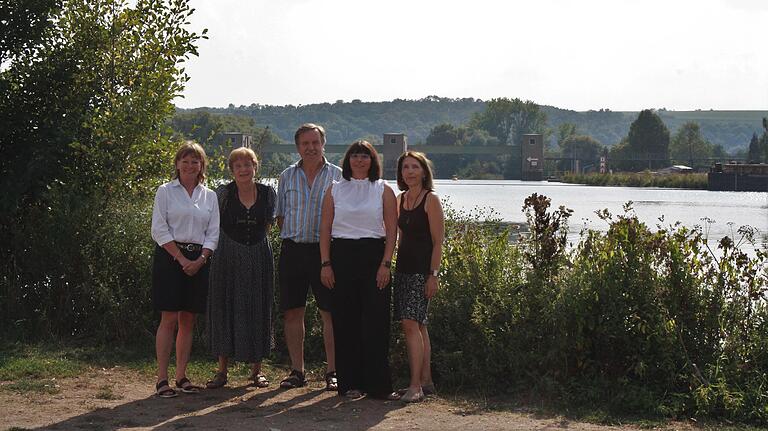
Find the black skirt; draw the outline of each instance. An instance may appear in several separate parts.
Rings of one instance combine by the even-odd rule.
[[[173,259],[171,255],[157,244],[153,257],[152,280],[152,293],[154,308],[158,311],[185,311],[198,314],[206,312],[206,305],[208,289],[209,268],[210,264],[206,263],[195,275],[189,276],[183,272],[181,265]],[[202,250],[192,252],[180,250],[187,259],[193,260],[199,257]]]

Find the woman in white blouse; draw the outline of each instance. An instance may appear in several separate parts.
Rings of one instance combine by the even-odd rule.
[[[205,152],[199,144],[188,142],[179,147],[174,160],[175,170],[173,180],[160,186],[156,192],[152,218],[152,237],[157,244],[154,255],[152,272],[153,286],[152,294],[154,306],[161,314],[161,319],[156,335],[156,350],[158,365],[157,395],[164,398],[176,397],[177,393],[168,383],[168,366],[177,326],[175,386],[184,393],[197,393],[201,388],[192,384],[186,376],[186,369],[190,355],[196,314],[205,312],[208,280],[208,259],[216,248],[219,235],[219,213],[216,193],[201,184],[205,180],[206,161]]]
[[[397,224],[396,199],[393,191],[381,177],[381,163],[373,146],[368,141],[356,141],[347,149],[342,166],[342,179],[331,185],[323,200],[320,237],[321,267],[321,282],[332,291],[333,302],[331,313],[333,322],[339,395],[357,399],[367,393],[372,397],[390,399],[398,397],[392,391],[389,363],[389,342],[391,290],[390,285],[390,267],[395,244]]]

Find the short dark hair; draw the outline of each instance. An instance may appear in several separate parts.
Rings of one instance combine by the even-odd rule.
[[[368,174],[368,179],[373,182],[381,178],[381,163],[378,154],[372,144],[365,140],[358,140],[351,144],[345,153],[342,165],[342,175],[345,180],[350,180],[352,176],[352,173],[350,161],[351,155],[361,153],[370,155],[371,163]]]
[[[326,134],[325,130],[322,126],[312,123],[305,123],[300,126],[295,133],[294,137],[295,145],[299,144],[299,136],[305,132],[316,130],[320,135],[322,143],[325,144],[326,142]]]
[[[433,176],[432,162],[428,159],[424,153],[413,151],[406,151],[398,157],[397,168],[397,172],[396,177],[399,190],[404,191],[409,189],[402,176],[402,166],[405,158],[410,157],[418,161],[424,172],[424,177],[422,180],[422,187],[428,191],[434,191]]]

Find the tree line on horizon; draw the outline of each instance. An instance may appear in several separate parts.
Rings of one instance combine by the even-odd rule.
[[[590,172],[598,169],[600,156],[606,156],[611,170],[630,171],[653,170],[674,164],[685,164],[702,171],[714,162],[741,159],[757,162],[766,161],[766,129],[751,132],[752,140],[744,137],[745,131],[753,128],[753,120],[748,121],[746,126],[733,119],[727,120],[710,111],[701,113],[704,127],[689,114],[684,122],[677,121],[673,111],[647,109],[636,114],[606,110],[576,113],[517,99],[501,98],[484,101],[470,98],[454,99],[432,96],[415,101],[397,99],[392,102],[367,103],[359,101],[281,107],[257,105],[212,109],[178,110],[173,120],[174,129],[185,136],[218,145],[220,132],[237,131],[259,135],[265,126],[269,128],[270,143],[291,142],[293,130],[301,122],[314,121],[326,126],[330,143],[341,143],[363,138],[379,144],[383,133],[376,134],[372,130],[394,131],[402,124],[411,144],[454,146],[485,146],[512,145],[519,142],[523,133],[543,133],[546,141],[545,156],[558,159],[548,170],[558,172]],[[510,156],[501,161],[494,155],[433,154],[437,177],[486,178],[519,178],[520,160]],[[741,145],[727,148],[708,139],[713,127],[724,133],[733,133],[744,140]],[[286,163],[286,158],[272,155],[265,165],[277,170],[270,162]],[[672,133],[667,123],[678,125]],[[623,135],[618,134],[626,122],[626,130]],[[348,120],[343,127],[338,126],[343,119]],[[398,111],[396,116],[387,115],[393,110]],[[734,132],[733,127],[745,130]],[[565,117],[575,121],[563,121]],[[599,138],[611,140],[606,143]]]

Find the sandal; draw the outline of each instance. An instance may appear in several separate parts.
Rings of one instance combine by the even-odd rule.
[[[156,395],[161,398],[172,398],[178,396],[178,393],[174,389],[170,387],[167,380],[162,380],[156,383]]]
[[[352,389],[347,391],[344,395],[346,398],[353,399],[358,399],[363,397],[363,393],[359,390],[355,389]]]
[[[429,383],[431,384],[423,385],[422,387],[422,391],[425,397],[426,396],[435,395],[436,393],[436,389],[434,383]],[[408,392],[409,388],[405,387],[397,390],[396,393],[400,395],[404,395]]]
[[[193,385],[187,377],[183,377],[182,379],[175,382],[176,387],[185,393],[190,394],[196,394],[200,392],[203,388],[199,386]]]
[[[217,372],[213,379],[209,380],[206,384],[206,389],[215,389],[220,388],[226,385],[228,381],[228,377],[227,372]]]
[[[325,390],[328,391],[337,391],[338,389],[338,381],[337,376],[335,371],[332,371],[325,374],[325,378],[326,386]]]
[[[264,388],[268,387],[270,383],[266,376],[260,373],[256,373],[256,374],[251,375],[249,379],[255,387],[260,388]]]
[[[280,382],[280,387],[286,389],[291,389],[306,386],[307,382],[304,373],[300,371],[296,370],[292,370],[290,374],[284,379]]]
[[[423,401],[425,397],[423,392],[420,388],[418,391],[411,392],[410,390],[400,397],[400,401],[407,403],[414,403]]]
[[[436,389],[434,383],[429,383],[431,384],[422,385],[422,391],[425,396],[434,395],[436,394]]]

